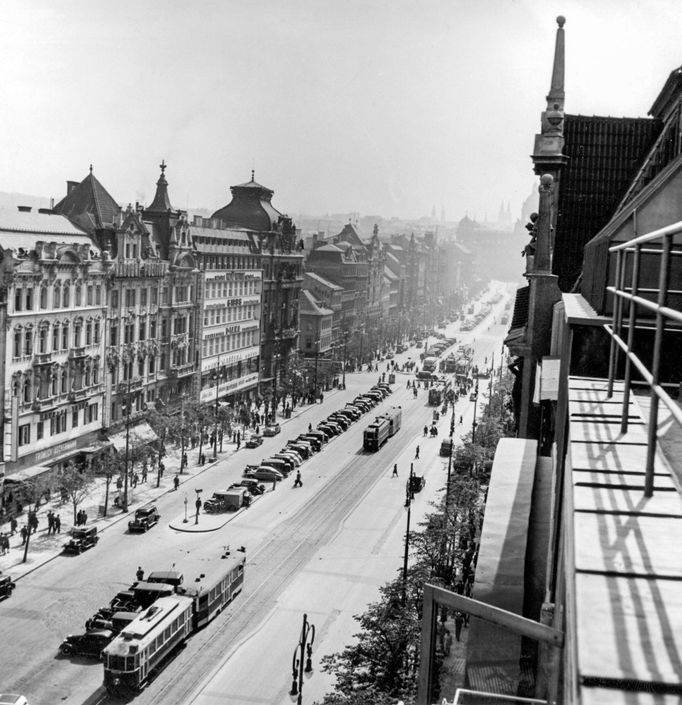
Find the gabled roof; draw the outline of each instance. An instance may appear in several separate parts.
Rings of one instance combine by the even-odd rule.
[[[90,172],[83,181],[73,187],[69,193],[53,208],[54,212],[68,217],[71,221],[91,234],[99,229],[116,227],[118,216],[122,210],[90,170]]]
[[[319,304],[311,292],[304,288],[301,291],[301,296],[299,306],[300,313],[304,313],[333,316],[334,312],[330,309],[324,307]]]
[[[339,234],[334,238],[336,242],[344,241],[348,242],[351,246],[365,248],[366,244],[362,240],[356,228],[351,223],[347,223]]]
[[[305,271],[305,276],[309,277],[318,283],[322,286],[331,290],[342,291],[343,287],[338,285],[334,283],[314,272]]]

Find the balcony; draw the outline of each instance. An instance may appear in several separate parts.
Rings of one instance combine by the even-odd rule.
[[[67,397],[70,402],[74,402],[77,401],[82,400],[89,396],[90,390],[85,388],[80,388],[82,389],[72,390],[68,393]]]
[[[37,398],[33,400],[32,407],[33,411],[42,411],[57,405],[59,402],[53,397],[48,398]]]
[[[33,356],[33,366],[47,365],[52,363],[52,353],[40,353]]]
[[[180,365],[172,365],[169,370],[168,376],[172,378],[178,378],[187,376],[193,374],[195,370],[194,368],[194,364],[190,362]]]
[[[86,357],[86,349],[85,345],[80,347],[74,347],[69,350],[69,359],[81,359]]]
[[[126,394],[129,390],[131,391],[139,389],[143,386],[143,379],[140,377],[136,377],[119,383],[118,383],[116,392],[119,394]]]

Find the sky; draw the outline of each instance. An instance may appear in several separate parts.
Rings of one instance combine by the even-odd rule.
[[[0,164],[0,190],[61,199],[67,180],[83,180],[89,168],[119,203],[151,202],[163,158],[173,207],[217,209],[230,201],[229,186],[248,181],[254,168],[257,181],[274,190],[273,205],[290,215],[348,213],[410,219],[444,211],[449,221],[468,215],[495,219],[501,202],[510,202],[515,217],[536,183],[529,158],[550,84],[557,15],[566,16],[566,112],[585,115],[645,116],[670,72],[682,64],[682,16],[679,0],[543,0],[42,0],[0,0]]]

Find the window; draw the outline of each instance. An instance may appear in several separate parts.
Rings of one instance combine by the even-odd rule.
[[[118,309],[119,305],[119,294],[118,290],[115,290],[111,292],[111,308]]]
[[[66,394],[68,387],[68,378],[67,371],[63,370],[61,374],[61,383],[60,390],[62,394]]]
[[[14,357],[21,357],[22,341],[22,334],[21,329],[16,329],[14,335]]]
[[[58,392],[58,375],[55,371],[51,375],[51,396],[56,396]]]
[[[91,385],[91,371],[89,367],[86,367],[85,371],[84,380],[84,386],[86,387],[90,387]]]
[[[155,372],[155,358],[156,357],[152,356],[149,359],[149,373],[152,374]]]
[[[62,307],[67,309],[70,305],[70,287],[68,283],[65,283],[63,288],[62,299],[63,302]]]
[[[162,289],[162,305],[167,305],[168,303],[168,286],[164,286]]]
[[[61,286],[60,282],[56,282],[54,286],[53,295],[53,308],[57,309],[60,308],[61,298]]]
[[[25,332],[24,341],[24,355],[29,357],[32,353],[32,329],[28,328]]]
[[[124,330],[124,341],[126,344],[134,342],[134,323],[126,323]]]
[[[48,305],[47,298],[48,300],[48,292],[46,286],[42,286],[40,290],[40,309],[46,309]]]
[[[136,289],[126,289],[126,307],[134,307],[136,304]]]
[[[156,321],[151,319],[150,324],[150,331],[149,336],[152,340],[156,338]]]
[[[144,377],[144,370],[145,366],[144,361],[143,359],[139,359],[138,362],[138,376],[142,377],[143,375]]]
[[[82,322],[77,320],[74,324],[74,330],[73,341],[74,347],[80,347],[82,340]]]
[[[78,284],[75,289],[75,303],[74,305],[79,308],[82,304],[82,287]]]
[[[43,439],[44,429],[44,425],[43,421],[39,421],[37,424],[36,435],[36,440],[40,440]]]
[[[142,320],[141,319],[139,326],[139,340],[145,340],[146,338],[146,321]]]
[[[88,306],[92,306],[94,301],[94,288],[92,285],[88,285],[87,288],[87,304]]]
[[[88,346],[92,344],[92,323],[93,322],[89,321],[86,324],[86,337],[85,344]]]
[[[40,327],[39,336],[39,353],[47,353],[48,329],[46,326]]]
[[[24,403],[29,403],[31,400],[31,382],[29,378],[25,378],[23,385],[23,389],[22,398]]]
[[[98,420],[98,403],[93,403],[88,406],[88,423],[92,423]]]
[[[158,289],[152,287],[151,292],[151,304],[153,305],[157,305],[158,303]]]
[[[168,334],[168,319],[164,317],[162,320],[161,331],[161,336],[163,339],[167,338]]]
[[[97,305],[101,305],[101,287],[98,283],[95,288],[95,304]]]
[[[79,422],[79,413],[77,409],[72,410],[72,428],[74,428],[78,426]]]
[[[69,326],[68,322],[65,322],[62,327],[62,344],[61,348],[65,350],[69,348]]]
[[[94,343],[97,344],[100,342],[101,331],[100,327],[100,323],[99,321],[95,321],[94,328]]]
[[[18,287],[15,291],[15,311],[21,311],[23,303],[23,289]]]
[[[30,432],[31,424],[27,424],[19,426],[18,433],[18,445],[22,446],[26,445],[30,443]]]
[[[148,291],[147,287],[143,287],[140,291],[140,305],[147,307]]]
[[[58,323],[53,326],[52,332],[52,350],[55,351],[59,350],[59,325]]]
[[[99,383],[99,368],[96,364],[93,368],[93,384],[96,385]]]

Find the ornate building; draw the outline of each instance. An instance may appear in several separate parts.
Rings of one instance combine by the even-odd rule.
[[[298,354],[298,310],[302,279],[303,255],[296,237],[296,229],[290,217],[282,214],[270,204],[274,191],[255,182],[253,171],[251,181],[231,187],[232,199],[230,203],[214,213],[212,218],[222,221],[225,228],[243,228],[253,233],[259,269],[263,270],[261,318],[261,382],[275,391],[276,375],[285,371],[290,357]]]

